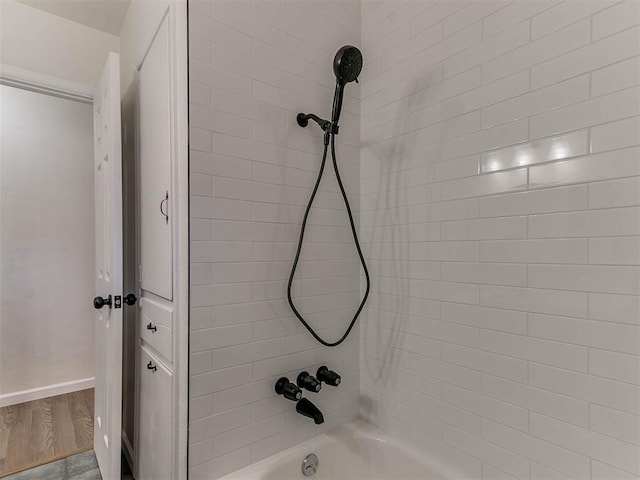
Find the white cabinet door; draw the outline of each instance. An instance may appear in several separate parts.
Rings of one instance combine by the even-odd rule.
[[[141,345],[140,350],[139,378],[140,384],[139,413],[139,424],[140,432],[138,450],[138,480],[159,480],[171,478],[172,466],[172,435],[171,428],[173,411],[171,390],[172,380],[172,374],[148,349]]]
[[[122,178],[119,55],[111,52],[108,57],[97,88],[94,100],[95,223],[96,295],[94,302],[96,320],[95,329],[95,347],[96,351],[95,380],[94,449],[103,480],[120,479],[122,390],[122,308],[121,302],[123,279],[122,221]]]
[[[172,296],[172,214],[171,207],[173,200],[171,185],[171,159],[172,155],[170,74],[170,53],[168,20],[165,16],[139,70],[138,93],[140,180],[140,280],[142,289],[171,300]]]

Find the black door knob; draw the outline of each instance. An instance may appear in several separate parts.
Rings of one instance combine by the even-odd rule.
[[[106,305],[110,308],[112,304],[112,298],[110,294],[107,298],[99,297],[101,296],[96,296],[93,301],[93,305],[95,309],[102,309],[102,307]]]
[[[133,293],[129,293],[131,294],[126,295],[123,300],[125,304],[131,306],[135,304],[137,300],[137,298]]]

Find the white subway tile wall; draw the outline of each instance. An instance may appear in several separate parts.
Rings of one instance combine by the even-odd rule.
[[[359,334],[357,328],[343,345],[333,349],[320,346],[293,316],[286,301],[286,287],[303,213],[321,163],[322,133],[312,122],[306,130],[296,125],[297,112],[312,112],[326,118],[330,115],[335,81],[332,70],[333,55],[342,44],[360,45],[360,3],[355,1],[319,2],[272,0],[189,0],[190,107],[191,325],[189,474],[192,479],[213,479],[295,444],[337,424],[359,417]],[[348,324],[360,300],[360,268],[345,210],[329,160],[311,216],[293,291],[297,306],[326,339],[337,339]],[[354,212],[359,212],[360,186],[360,86],[348,85],[336,148],[341,172]],[[283,374],[293,380],[301,370],[315,371],[323,363],[341,373],[345,382],[337,389],[326,385],[319,394],[307,394],[325,414],[325,425],[318,427],[295,412],[295,404],[274,393],[274,383]]]
[[[467,479],[640,479],[640,49],[640,0],[362,1],[362,47],[365,63],[361,80],[361,198],[360,229],[373,277],[373,291],[360,332],[361,416],[460,469]]]
[[[325,428],[361,416],[460,470],[466,479],[640,479],[640,0],[362,0],[193,0],[189,2],[190,64],[191,283],[190,478],[216,478],[309,438]],[[318,128],[298,128],[294,117],[300,111],[329,116],[334,78],[330,67],[334,52],[344,43],[360,46],[366,59],[359,85],[349,84],[338,142],[339,162],[372,274],[372,293],[360,326],[348,342],[335,349],[320,347],[294,319],[286,302],[286,283],[305,204],[319,167],[322,144]],[[327,170],[312,214],[294,290],[299,307],[328,338],[336,338],[350,318],[364,287],[334,174]],[[340,389],[325,388],[314,400],[325,413],[326,425],[319,429],[293,411],[294,404],[273,394],[276,378],[316,368],[326,362],[346,378]]]

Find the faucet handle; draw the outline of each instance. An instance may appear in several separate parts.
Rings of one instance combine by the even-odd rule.
[[[282,395],[286,398],[293,401],[299,401],[302,397],[302,391],[295,384],[291,382],[286,377],[282,377],[275,383],[275,390],[277,394]]]
[[[305,371],[303,371],[298,375],[297,379],[297,383],[298,387],[303,388],[308,391],[316,393],[320,391],[322,386],[320,381]]]
[[[337,373],[329,369],[325,366],[321,366],[317,371],[316,375],[318,380],[332,386],[336,386],[340,385],[341,381],[341,376]]]

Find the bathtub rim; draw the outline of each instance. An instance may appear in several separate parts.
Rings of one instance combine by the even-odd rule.
[[[298,444],[264,458],[218,478],[218,480],[262,480],[265,473],[276,468],[284,461],[289,461],[292,457],[299,458],[301,463],[305,454],[311,453],[320,446],[333,440],[331,438],[348,437],[365,437],[373,441],[386,443],[404,452],[411,458],[422,464],[428,465],[430,469],[442,475],[442,480],[451,480],[465,478],[464,474],[437,458],[432,454],[421,452],[407,442],[396,438],[372,424],[363,419],[359,418],[334,427]]]

